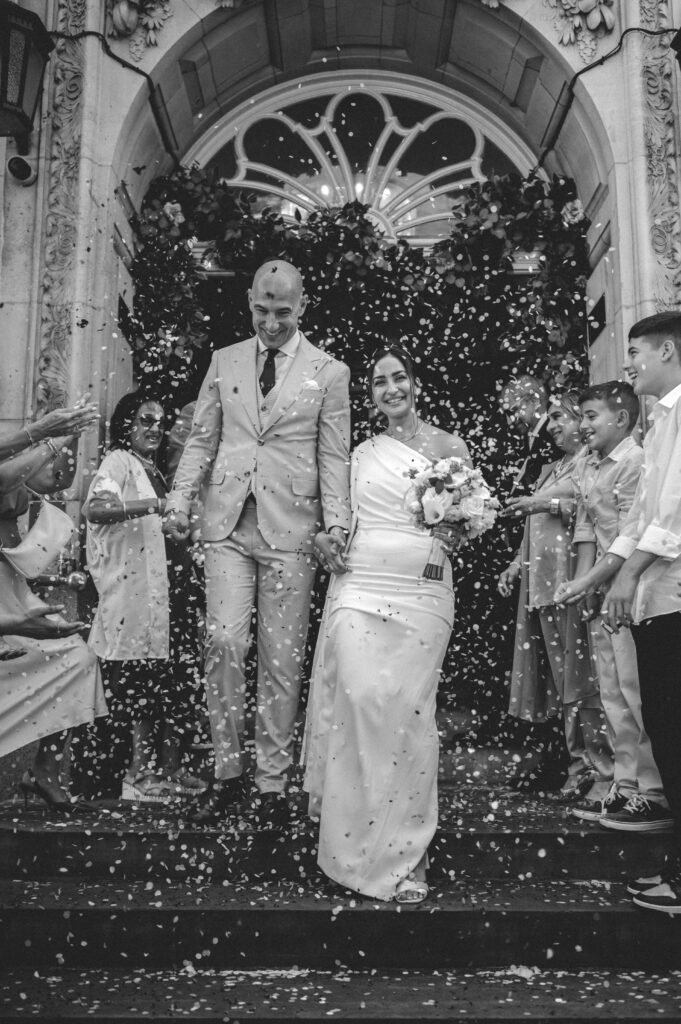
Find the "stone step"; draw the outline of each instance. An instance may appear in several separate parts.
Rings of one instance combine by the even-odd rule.
[[[587,1020],[649,1024],[652,1020],[681,1020],[681,972],[668,973],[539,970],[522,965],[483,971],[449,970],[426,972],[410,970],[386,972],[342,970],[333,973],[307,970],[264,971],[200,970],[161,971],[67,970],[44,972],[11,969],[0,981],[0,1016],[4,1024],[39,1018],[42,1024],[65,1024],[91,1019],[101,1024],[113,1024],[142,1019],[165,1024],[188,1018],[197,1024],[222,1024],[226,1021],[272,1022],[319,1022],[337,1019],[346,1022],[442,1021],[495,1022],[547,1021],[564,1024]]]
[[[178,968],[188,964],[196,968],[301,968],[331,970],[341,966],[356,969],[412,969],[488,968],[520,963],[555,970],[606,969],[673,970],[681,964],[681,922],[671,916],[636,910],[619,882],[537,882],[463,880],[434,888],[427,902],[414,908],[353,897],[327,882],[202,885],[154,882],[96,883],[66,880],[62,882],[0,882],[0,962],[4,967],[59,968]]]
[[[316,875],[316,828],[301,814],[285,832],[258,832],[247,814],[220,828],[188,828],[183,807],[155,809],[119,804],[100,806],[94,814],[55,819],[36,807],[25,812],[13,804],[0,806],[0,878],[170,879],[203,881],[232,880],[268,881],[277,877],[297,881]],[[545,800],[494,796],[484,788],[441,799],[440,827],[431,850],[433,880],[455,877],[535,879],[623,879],[662,864],[671,844],[670,835],[656,833],[632,834],[613,831],[569,817],[561,804]]]

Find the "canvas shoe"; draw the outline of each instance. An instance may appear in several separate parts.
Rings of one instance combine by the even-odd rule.
[[[658,803],[647,799],[634,793],[620,811],[609,811],[603,814],[600,819],[601,826],[615,830],[643,832],[653,832],[668,831],[673,825],[673,819],[669,810]]]
[[[639,895],[662,884],[665,880],[665,875],[662,873],[651,876],[636,878],[628,883],[626,887],[626,892],[633,896]]]
[[[603,813],[603,802],[599,800],[592,800],[584,799],[575,805],[569,808],[568,812],[571,817],[586,821],[599,821]]]
[[[681,872],[677,870],[674,875],[663,877],[660,884],[646,890],[633,896],[633,901],[635,905],[645,909],[666,913],[672,915],[681,915]]]
[[[605,813],[614,813],[622,810],[629,800],[628,796],[621,793],[617,790],[616,785],[612,785],[606,797],[602,801],[585,799],[570,809],[571,815],[579,819],[589,821],[599,821]]]

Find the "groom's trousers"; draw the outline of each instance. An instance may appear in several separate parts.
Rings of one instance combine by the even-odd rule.
[[[316,562],[311,554],[274,550],[259,533],[255,502],[249,500],[232,534],[223,540],[206,544],[205,565],[207,609],[206,672],[207,703],[215,752],[216,777],[223,780],[240,776],[244,768],[243,742],[246,688],[245,665],[248,652],[253,608],[257,608],[257,693],[255,717],[256,785],[260,792],[283,792],[292,758],[293,734],[298,704]]]

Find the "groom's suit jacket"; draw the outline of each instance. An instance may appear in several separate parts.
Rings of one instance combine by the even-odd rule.
[[[259,529],[267,542],[281,551],[310,550],[315,533],[336,524],[347,530],[350,524],[349,499],[349,445],[350,441],[349,368],[309,343],[301,332],[299,346],[269,412],[263,412],[256,367],[257,339],[253,337],[215,353],[198,398],[191,428],[176,474],[166,510],[189,512],[192,501],[199,496],[203,506],[201,533],[204,541],[217,541],[231,535],[250,490],[257,501]]]

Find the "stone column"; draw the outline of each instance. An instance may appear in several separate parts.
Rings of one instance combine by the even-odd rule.
[[[112,249],[109,206],[114,199],[110,168],[101,159],[97,146],[105,109],[101,103],[103,50],[101,40],[93,36],[58,39],[52,61],[48,103],[49,121],[46,137],[44,217],[35,242],[40,253],[39,294],[39,316],[33,366],[34,407],[40,412],[70,403],[87,391],[100,400],[102,378],[106,376],[106,352],[115,324],[115,302],[110,299],[108,286],[115,257]],[[55,0],[52,28],[57,32],[76,37],[85,31],[104,32],[104,5],[92,0]],[[85,467],[94,465],[99,437],[92,432],[80,442],[78,475],[68,496],[67,509],[76,518],[87,486]]]
[[[648,247],[652,255],[650,293],[643,297],[651,312],[681,307],[681,216],[679,190],[679,94],[678,69],[674,52],[668,47],[674,35],[671,31],[668,35],[644,37],[641,49],[641,89],[646,176],[646,203],[649,220]],[[670,0],[640,0],[641,26],[654,31],[674,24]]]

